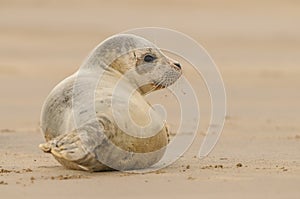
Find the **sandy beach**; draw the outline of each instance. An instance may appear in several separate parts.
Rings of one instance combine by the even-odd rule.
[[[300,18],[300,3],[296,1],[253,1],[249,2],[233,0],[225,1],[170,0],[145,2],[136,0],[120,1],[76,1],[0,0],[0,198],[160,198],[249,198],[296,199],[300,198],[300,105],[300,29],[298,25]],[[201,123],[194,144],[180,159],[170,166],[155,172],[143,174],[134,174],[119,172],[102,172],[92,173],[64,169],[51,155],[43,153],[37,146],[45,141],[39,127],[40,112],[44,101],[51,89],[64,78],[75,72],[92,49],[105,38],[128,29],[146,26],[156,26],[174,29],[192,37],[206,49],[218,66],[225,84],[227,96],[227,113],[226,122],[220,140],[210,155],[204,159],[197,159],[200,144],[208,127],[209,113],[209,101],[207,93],[200,93]],[[183,66],[184,73],[192,81],[199,81],[199,76],[193,74],[190,68]],[[175,128],[177,118],[173,114],[168,122]],[[198,86],[199,93],[206,88]],[[162,101],[171,99],[167,96]],[[161,99],[158,93],[157,99]]]

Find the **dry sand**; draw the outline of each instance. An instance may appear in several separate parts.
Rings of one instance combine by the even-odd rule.
[[[0,198],[7,198],[187,198],[300,198],[300,105],[300,53],[300,3],[296,1],[253,1],[245,3],[244,1],[170,1],[172,0],[143,2],[138,0],[101,2],[95,1],[34,1],[0,0],[0,7],[0,144]],[[194,157],[197,153],[209,115],[206,107],[207,101],[203,99],[204,121],[199,130],[197,140],[188,152],[174,164],[158,172],[143,174],[130,174],[118,172],[90,173],[63,169],[50,155],[42,153],[37,146],[44,140],[38,126],[40,111],[43,101],[52,88],[62,79],[77,70],[87,54],[101,41],[111,35],[130,28],[144,26],[160,26],[175,29],[193,37],[207,49],[219,67],[226,86],[228,101],[228,116],[221,139],[211,154],[206,159],[200,160]],[[192,80],[200,77],[195,77],[186,68],[186,72]]]

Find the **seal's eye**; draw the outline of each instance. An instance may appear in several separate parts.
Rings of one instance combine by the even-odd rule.
[[[151,62],[155,60],[155,59],[156,58],[151,55],[147,55],[144,57],[144,61],[147,62]]]

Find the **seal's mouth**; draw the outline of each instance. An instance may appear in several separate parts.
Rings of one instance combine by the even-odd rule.
[[[171,82],[164,80],[166,81],[156,82],[155,82],[152,84],[155,89],[156,90],[163,89],[168,87],[173,84],[176,80],[175,81],[171,81]]]
[[[166,87],[168,87],[163,84],[161,83],[163,82],[154,82],[149,85],[153,88],[150,90],[155,91],[153,90],[158,90],[166,88]]]
[[[156,90],[161,89],[163,89],[167,87],[167,85],[163,85],[162,83],[155,83],[157,82],[153,83],[153,88],[154,86]]]
[[[175,83],[181,76],[182,74],[181,65],[178,63],[170,65],[175,69],[173,70],[167,71],[160,80],[154,80],[152,84],[152,86],[154,89],[155,90],[163,89],[168,87]]]

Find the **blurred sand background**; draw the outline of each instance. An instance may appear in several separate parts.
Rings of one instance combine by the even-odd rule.
[[[130,198],[283,198],[300,198],[300,105],[300,2],[295,0],[236,1],[159,0],[145,1],[134,0],[120,1],[72,0],[49,1],[27,0],[0,0],[0,149],[0,198],[7,198]],[[39,115],[44,100],[53,87],[64,78],[76,71],[89,52],[100,42],[109,36],[128,29],[147,26],[158,26],[174,29],[189,35],[205,47],[219,67],[226,87],[228,100],[228,116],[220,141],[208,158],[201,160],[194,158],[198,151],[199,144],[195,143],[186,155],[174,164],[158,172],[140,175],[126,174],[118,172],[93,173],[65,170],[50,156],[39,151],[37,145],[44,141],[39,129]],[[199,139],[203,138],[204,125],[199,130]]]

